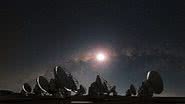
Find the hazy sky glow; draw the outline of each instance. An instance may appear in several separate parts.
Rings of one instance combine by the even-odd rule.
[[[51,76],[51,72],[56,65],[60,65],[65,66],[67,70],[73,74],[81,83],[88,87],[90,83],[94,81],[97,74],[101,75],[111,83],[116,85],[120,94],[124,94],[129,85],[133,84],[138,87],[145,78],[148,70],[157,70],[161,75],[164,81],[165,91],[160,95],[165,96],[185,96],[185,82],[185,41],[184,37],[185,19],[185,2],[183,1],[168,0],[167,2],[162,0],[89,0],[22,0],[4,0],[0,2],[0,32],[1,36],[0,45],[0,89],[10,89],[14,91],[19,91],[23,83],[27,81],[31,82],[35,78],[39,75],[46,75]],[[96,61],[96,54],[98,56],[100,61]],[[103,53],[102,55],[98,55],[98,51]]]

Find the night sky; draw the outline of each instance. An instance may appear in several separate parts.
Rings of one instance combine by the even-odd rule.
[[[15,91],[19,91],[23,83],[34,79],[39,75],[46,75],[48,71],[52,71],[55,65],[60,65],[65,66],[67,70],[73,74],[79,81],[81,83],[88,87],[91,82],[95,80],[96,74],[100,74],[112,84],[116,84],[119,94],[124,94],[129,85],[133,84],[138,87],[145,78],[148,70],[157,70],[163,78],[165,90],[161,95],[164,96],[185,96],[185,28],[185,2],[182,0],[72,0],[3,0],[0,3],[0,89],[9,89]],[[93,54],[99,51],[103,51],[108,54],[108,60],[103,63],[94,62],[93,58]]]

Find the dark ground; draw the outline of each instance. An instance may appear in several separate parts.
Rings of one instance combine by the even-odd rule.
[[[84,103],[99,104],[185,104],[185,97],[152,97],[154,98],[131,97],[120,96],[112,97],[90,97],[86,96],[80,97],[72,97],[64,99],[60,98],[52,97],[45,97],[29,96],[25,97],[21,96],[4,96],[0,97],[0,104],[67,104],[65,103],[69,104],[72,103],[70,104],[76,103],[80,104]]]

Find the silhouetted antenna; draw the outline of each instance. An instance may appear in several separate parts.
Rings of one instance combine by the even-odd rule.
[[[155,71],[149,71],[147,74],[147,81],[151,84],[151,88],[152,87],[155,94],[160,94],[162,92],[164,88],[162,79],[159,73]]]
[[[49,83],[45,77],[41,76],[39,76],[36,81],[39,87],[43,92],[47,93],[49,89]]]
[[[154,93],[157,94],[158,94],[162,93],[163,89],[164,88],[162,79],[159,73],[155,71],[150,71],[147,73],[147,77],[146,80],[143,81],[141,86],[139,88],[138,92],[138,96],[147,96],[152,97]]]
[[[136,95],[136,89],[134,85],[132,83],[130,86],[130,90],[132,95]]]
[[[134,85],[132,84],[131,83],[130,87],[126,92],[126,96],[129,96],[136,95],[136,89]]]
[[[26,93],[31,93],[32,89],[30,85],[28,83],[24,83],[22,87],[22,90]]]
[[[75,85],[79,82],[75,79],[74,78],[71,74],[71,73],[65,71],[63,67],[57,66],[56,66],[54,70],[54,74],[56,82],[57,88],[66,89],[66,90],[70,90],[74,91],[77,90],[77,86]]]
[[[101,76],[100,77],[102,83],[106,83],[107,86],[109,90],[114,86],[111,84]]]

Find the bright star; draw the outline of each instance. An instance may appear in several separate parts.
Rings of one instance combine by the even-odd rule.
[[[106,60],[106,55],[103,53],[100,53],[96,54],[96,60],[100,62],[102,62]]]

